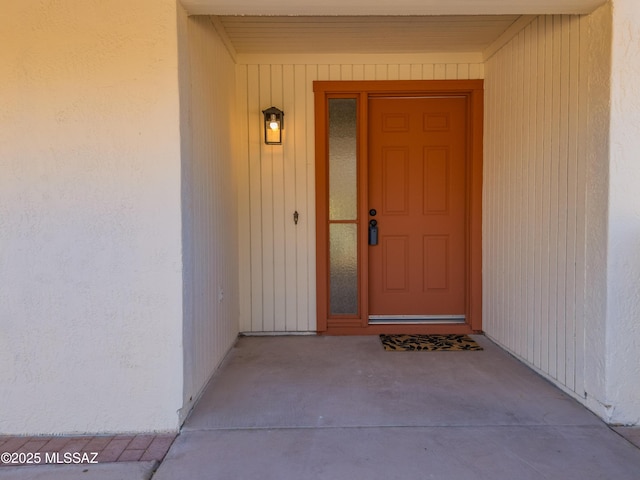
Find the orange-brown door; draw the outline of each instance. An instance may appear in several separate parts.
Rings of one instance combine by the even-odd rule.
[[[369,221],[374,220],[378,229],[377,245],[369,245],[369,318],[464,318],[466,310],[467,239],[466,134],[467,99],[463,97],[410,97],[380,98],[372,97],[369,101]]]

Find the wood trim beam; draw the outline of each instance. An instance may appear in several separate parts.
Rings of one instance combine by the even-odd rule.
[[[534,15],[522,15],[497,39],[486,48],[483,52],[483,61],[486,62],[498,51],[509,42],[521,31],[529,25],[538,16]]]

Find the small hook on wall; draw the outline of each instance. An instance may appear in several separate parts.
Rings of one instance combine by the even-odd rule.
[[[297,210],[296,210],[293,215],[294,224],[298,225],[299,215],[299,214]]]

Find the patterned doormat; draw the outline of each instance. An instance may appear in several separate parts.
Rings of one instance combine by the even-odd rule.
[[[390,351],[479,351],[484,349],[467,335],[409,335],[405,334],[399,335],[389,335],[381,334],[380,337],[385,350]]]

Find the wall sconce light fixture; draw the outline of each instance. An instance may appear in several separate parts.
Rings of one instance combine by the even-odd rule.
[[[282,131],[284,127],[284,112],[276,107],[271,107],[261,112],[264,114],[264,125],[265,143],[269,145],[275,145],[282,144]]]

